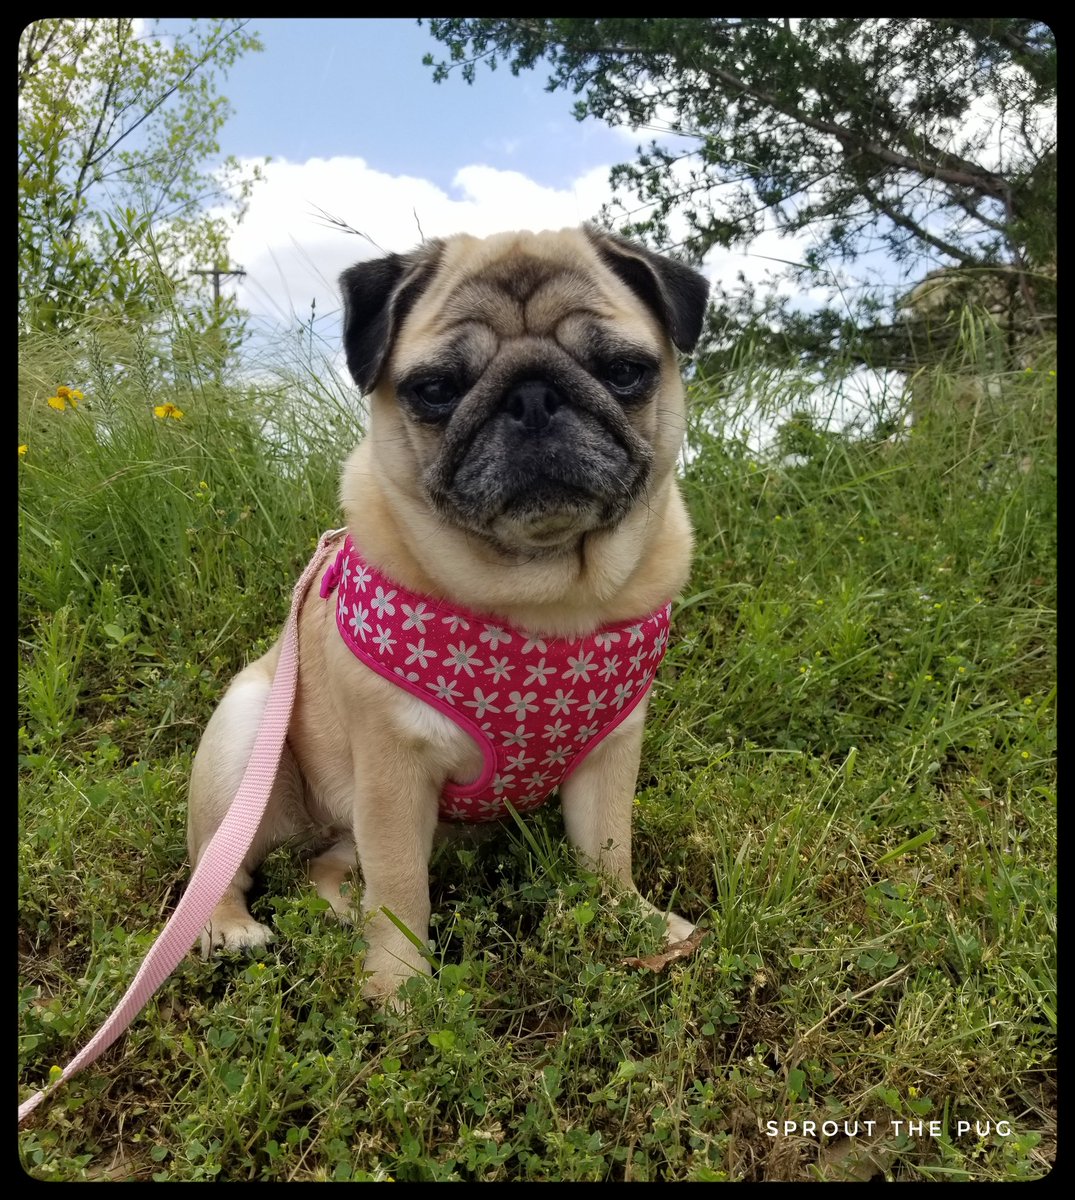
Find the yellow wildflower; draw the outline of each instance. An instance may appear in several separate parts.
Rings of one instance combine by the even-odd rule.
[[[84,398],[81,392],[61,385],[56,390],[56,395],[48,399],[47,403],[56,410],[63,411],[69,403],[72,408],[78,407],[78,401]]]
[[[154,406],[154,415],[159,419],[171,418],[177,420],[182,419],[184,415],[182,411],[175,405],[171,403]]]
[[[18,453],[20,457],[26,455],[28,447],[26,444],[20,444],[18,448]]]

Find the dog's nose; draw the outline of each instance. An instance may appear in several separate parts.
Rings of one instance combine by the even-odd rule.
[[[563,402],[563,395],[548,382],[540,380],[524,380],[514,385],[508,392],[505,403],[505,410],[512,419],[522,425],[527,434],[539,434],[549,425],[553,415]]]

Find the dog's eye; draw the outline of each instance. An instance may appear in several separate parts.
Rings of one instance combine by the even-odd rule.
[[[421,404],[433,412],[445,412],[453,406],[459,398],[460,390],[454,381],[449,378],[437,378],[424,381],[412,386],[411,391]]]
[[[637,391],[647,376],[648,370],[644,364],[625,359],[616,359],[608,364],[603,373],[606,384],[615,392],[622,394],[630,394]]]

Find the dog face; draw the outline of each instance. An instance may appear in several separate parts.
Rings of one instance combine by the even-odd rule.
[[[463,235],[431,242],[407,256],[395,255],[353,266],[340,277],[345,306],[344,342],[349,368],[362,390],[371,393],[371,439],[377,444],[376,465],[434,516],[510,555],[553,556],[570,552],[587,532],[613,528],[645,499],[653,480],[669,474],[683,436],[683,401],[675,351],[692,349],[700,332],[709,285],[689,267],[589,227],[558,232],[505,234],[482,240]]]

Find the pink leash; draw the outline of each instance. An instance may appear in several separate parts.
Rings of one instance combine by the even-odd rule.
[[[310,584],[327,559],[331,543],[347,531],[343,529],[323,534],[314,555],[293,592],[291,607],[281,641],[281,652],[263,717],[241,784],[224,819],[209,844],[173,914],[146,955],[130,987],[106,1022],[54,1081],[19,1106],[20,1124],[56,1087],[96,1060],[123,1032],[196,941],[236,873],[254,837],[275,780],[288,729],[297,685],[298,661],[297,619]]]

